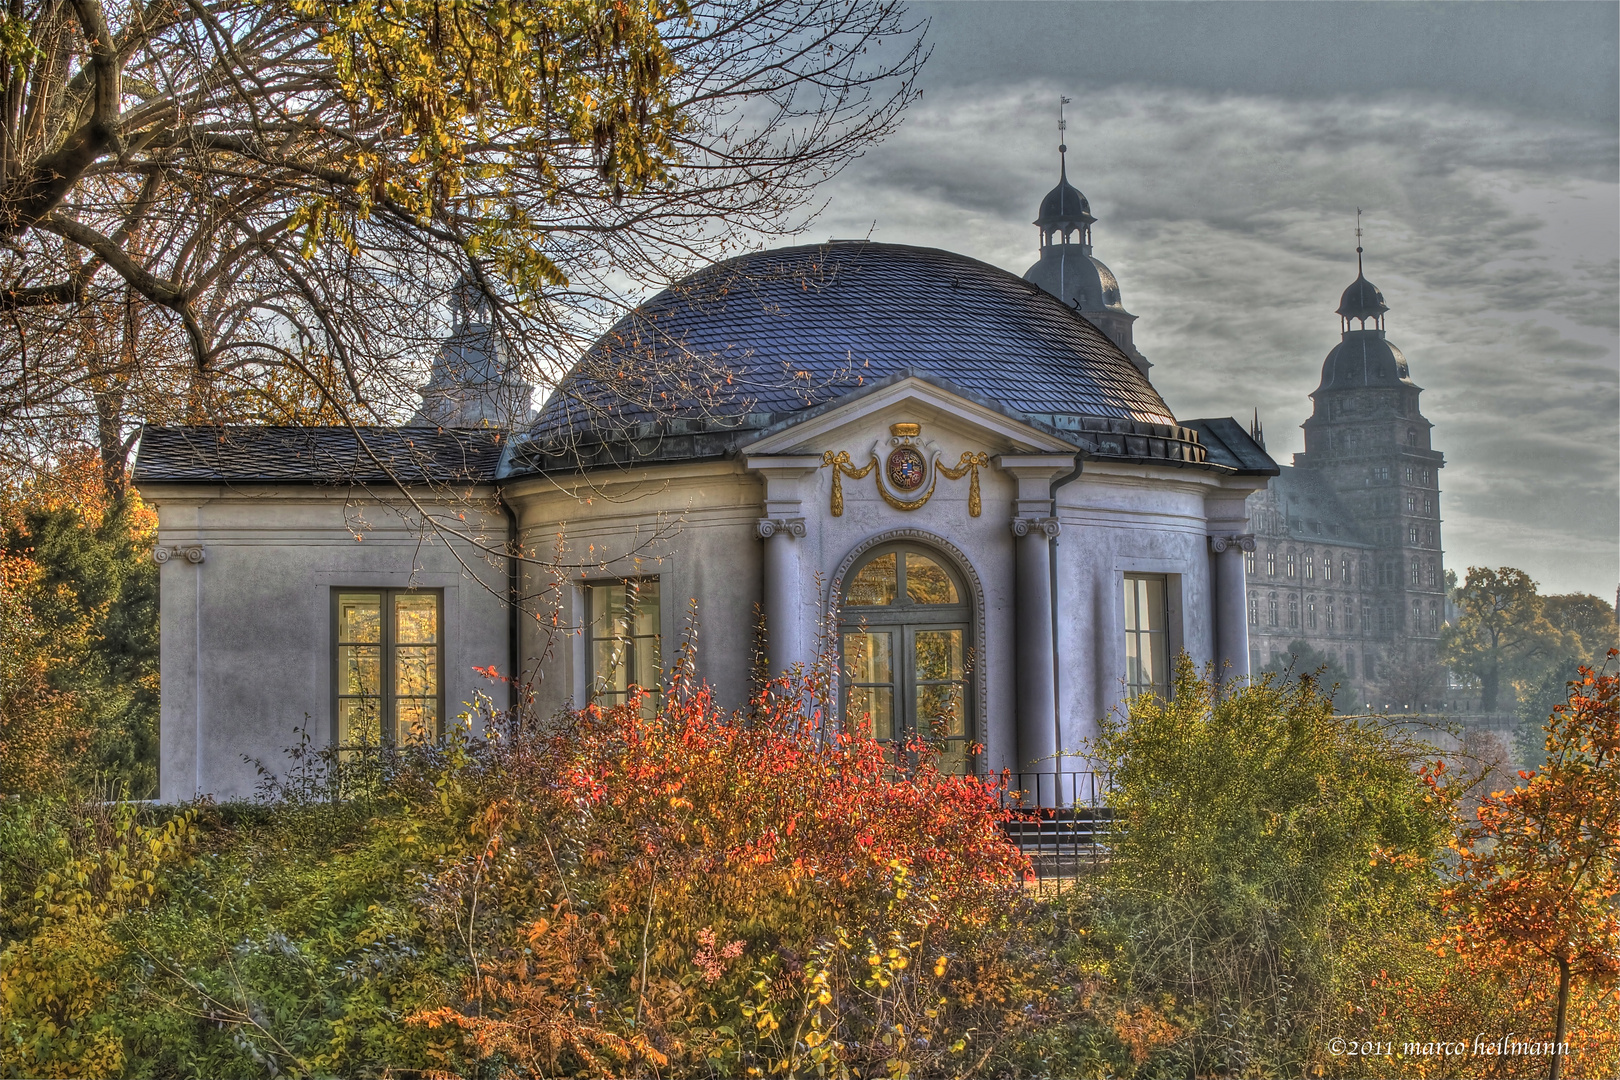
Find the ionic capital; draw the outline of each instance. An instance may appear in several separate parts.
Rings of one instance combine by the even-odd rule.
[[[804,517],[791,517],[789,518],[759,518],[756,525],[757,535],[764,540],[780,533],[793,538],[803,538],[807,531]]]
[[[1054,539],[1060,534],[1061,526],[1057,518],[1053,517],[1014,517],[1010,523],[1011,530],[1016,537],[1023,537],[1034,532],[1043,533],[1048,540]]]
[[[193,564],[199,564],[205,561],[206,556],[205,549],[200,545],[159,545],[154,548],[151,554],[154,561],[161,566],[174,558],[183,558],[187,562]]]
[[[1245,552],[1252,552],[1256,550],[1255,538],[1252,534],[1236,534],[1223,536],[1213,535],[1209,537],[1210,546],[1212,551],[1218,554],[1224,552],[1230,547],[1236,547]]]

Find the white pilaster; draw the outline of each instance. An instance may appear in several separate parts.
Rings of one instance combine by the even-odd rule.
[[[1051,541],[1061,531],[1051,503],[1051,481],[1074,468],[1074,455],[1048,454],[1044,455],[1004,455],[997,459],[998,467],[1016,480],[1017,489],[1011,527],[1015,538],[1016,770],[1026,773],[1058,771],[1059,727],[1055,692],[1054,603],[1060,601],[1052,593]]]
[[[746,466],[764,478],[763,515],[757,523],[757,534],[764,544],[762,593],[768,662],[773,673],[782,673],[799,663],[808,667],[813,661],[814,628],[805,626],[809,615],[804,607],[805,579],[800,549],[807,534],[806,521],[800,510],[823,460],[815,455],[748,457]]]
[[[1213,620],[1216,670],[1219,678],[1249,677],[1250,670],[1244,554],[1256,550],[1253,534],[1231,534],[1210,536],[1214,606]]]

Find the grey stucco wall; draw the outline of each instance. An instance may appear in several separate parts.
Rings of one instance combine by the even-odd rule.
[[[756,526],[767,507],[767,484],[745,459],[663,465],[513,481],[504,488],[534,562],[526,567],[521,655],[540,715],[584,704],[589,683],[581,587],[592,580],[658,576],[665,662],[672,663],[693,616],[697,626],[699,672],[727,708],[741,705],[749,692],[765,543],[792,543],[798,563],[797,639],[813,650],[853,554],[873,544],[902,537],[933,548],[969,582],[973,611],[975,720],[988,769],[1015,768],[1015,704],[1015,481],[994,464],[997,455],[1050,451],[923,401],[879,403],[770,452],[813,463],[770,489],[770,514],[803,517],[803,538],[761,541]],[[506,690],[476,674],[473,667],[509,665],[505,559],[479,549],[504,543],[506,524],[487,491],[419,493],[424,505],[468,538],[454,541],[415,522],[416,509],[329,489],[284,485],[254,489],[172,485],[142,489],[159,510],[159,544],[205,549],[201,564],[173,557],[162,568],[162,798],[251,797],[258,777],[251,758],[279,770],[306,721],[314,742],[326,743],[331,733],[332,590],[346,587],[443,589],[446,715],[451,719],[482,690],[504,706]],[[1171,644],[1202,665],[1214,654],[1209,530],[1251,483],[1203,470],[1090,461],[1058,494],[1055,514],[1063,527],[1054,549],[1059,744],[1078,752],[1122,698],[1125,667],[1121,578],[1132,571],[1170,576]],[[969,479],[940,479],[926,505],[902,510],[880,496],[873,477],[842,480],[843,514],[832,515],[832,470],[813,467],[824,451],[848,451],[858,466],[880,449],[894,421],[920,422],[939,460],[953,465],[962,453],[985,453],[993,463],[980,471],[981,513],[971,514]],[[1072,756],[1060,768],[1081,771],[1090,763]]]
[[[739,704],[748,691],[756,606],[762,599],[762,544],[782,541],[797,544],[800,572],[800,641],[816,642],[840,574],[854,551],[899,536],[939,550],[975,587],[976,712],[986,768],[1014,767],[1015,632],[1014,481],[994,466],[980,471],[982,513],[969,513],[969,480],[940,480],[925,507],[899,510],[881,498],[872,479],[842,481],[843,514],[831,515],[831,470],[812,470],[790,491],[806,527],[802,539],[761,541],[754,524],[764,514],[765,484],[738,461],[597,471],[585,479],[529,481],[509,489],[530,545],[576,565],[557,580],[557,630],[526,619],[525,656],[542,672],[536,699],[544,711],[583,703],[586,674],[578,583],[589,578],[656,574],[661,578],[666,656],[672,659],[689,603],[695,603],[699,621],[699,668],[725,705]],[[1122,580],[1127,571],[1170,575],[1171,644],[1204,665],[1213,653],[1211,580],[1206,503],[1232,482],[1211,471],[1091,463],[1079,478],[1059,490],[1057,516],[1064,526],[1056,550],[1060,730],[1064,750],[1077,750],[1122,698],[1125,673]],[[961,452],[1016,453],[1020,448],[958,416],[910,403],[876,411],[783,452],[811,456],[847,449],[858,466],[896,421],[922,421],[943,462],[954,463]],[[1061,768],[1083,770],[1090,762],[1070,757]]]
[[[452,720],[481,689],[505,705],[505,690],[476,675],[473,666],[507,667],[506,624],[503,599],[479,581],[504,590],[503,560],[486,558],[475,543],[456,542],[460,560],[443,537],[412,523],[409,510],[327,489],[286,487],[255,490],[150,485],[142,494],[159,509],[159,545],[203,548],[202,563],[172,557],[160,567],[162,678],[160,793],[166,802],[206,795],[222,800],[251,797],[259,779],[254,759],[279,773],[305,725],[317,746],[328,743],[331,730],[331,595],[333,588],[423,588],[443,590],[443,664],[446,718]],[[441,511],[459,516],[453,526],[498,544],[504,539],[504,522],[485,505],[440,495]]]

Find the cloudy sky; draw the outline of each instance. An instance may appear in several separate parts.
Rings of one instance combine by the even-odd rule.
[[[1323,358],[1338,339],[1337,296],[1355,277],[1355,208],[1363,208],[1367,275],[1387,297],[1389,338],[1405,352],[1447,467],[1442,475],[1447,566],[1522,566],[1550,592],[1587,591],[1612,599],[1620,576],[1620,142],[1619,5],[1611,3],[1121,3],[919,3],[914,12],[933,21],[923,97],[898,133],[825,188],[829,203],[810,233],[952,248],[1022,274],[1036,257],[1035,207],[1057,177],[1056,99],[1069,95],[1069,173],[1096,213],[1095,253],[1115,270],[1155,382],[1178,416],[1249,415],[1259,408],[1272,454],[1284,463],[1297,450]]]

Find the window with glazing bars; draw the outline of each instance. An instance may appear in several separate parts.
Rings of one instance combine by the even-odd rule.
[[[1162,698],[1169,697],[1169,647],[1167,596],[1167,578],[1163,575],[1125,575],[1124,583],[1127,694],[1132,697],[1150,693]]]
[[[588,624],[588,653],[591,672],[590,699],[606,707],[628,702],[632,688],[638,687],[646,692],[642,709],[650,715],[657,710],[661,693],[660,585],[655,577],[586,584],[585,593]]]
[[[333,743],[341,748],[435,740],[443,733],[442,648],[442,593],[437,590],[374,589],[333,589],[334,687]]]

